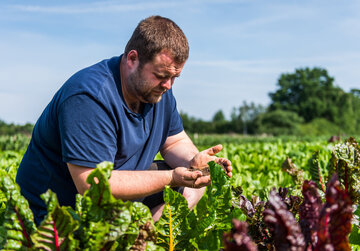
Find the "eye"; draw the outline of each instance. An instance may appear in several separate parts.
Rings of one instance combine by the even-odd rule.
[[[161,75],[154,73],[155,77],[160,80],[164,80],[168,78],[167,76]]]

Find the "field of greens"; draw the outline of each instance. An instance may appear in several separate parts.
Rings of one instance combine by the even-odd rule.
[[[360,147],[354,138],[333,143],[328,143],[326,138],[264,138],[212,135],[191,135],[194,141],[201,150],[222,142],[224,147],[219,156],[232,160],[233,176],[230,180],[219,165],[209,163],[212,183],[194,210],[190,211],[183,196],[167,187],[164,193],[165,207],[159,222],[153,222],[149,209],[141,203],[116,200],[111,194],[107,180],[111,174],[112,164],[103,162],[87,178],[92,187],[82,195],[78,195],[75,209],[59,206],[55,194],[49,191],[42,196],[48,207],[48,215],[40,225],[36,226],[27,202],[21,195],[15,179],[17,169],[29,141],[28,136],[0,136],[0,250],[7,250],[360,250],[360,208]]]

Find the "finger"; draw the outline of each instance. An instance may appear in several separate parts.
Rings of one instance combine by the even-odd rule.
[[[185,172],[183,177],[185,181],[191,181],[195,180],[199,177],[202,176],[202,172],[200,171],[187,171]]]
[[[215,162],[223,167],[225,171],[229,178],[230,177],[231,179],[232,175],[232,170],[231,161],[225,158],[217,158],[215,161]]]
[[[216,163],[220,165],[224,168],[226,172],[231,172],[232,170],[231,161],[227,159],[223,158],[217,158],[215,161]]]
[[[207,176],[202,176],[196,179],[195,184],[194,182],[194,187],[197,188],[203,187],[211,184],[211,180],[210,175],[205,175]]]
[[[223,145],[219,144],[217,145],[212,147],[206,150],[203,151],[205,152],[209,155],[212,156],[216,154],[221,151],[223,147],[221,146]]]
[[[218,164],[223,166],[224,167],[232,166],[231,165],[231,161],[225,158],[216,158],[214,161]]]

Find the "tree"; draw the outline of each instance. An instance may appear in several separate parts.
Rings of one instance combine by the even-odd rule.
[[[222,123],[226,121],[224,113],[223,114],[222,110],[220,110],[216,112],[213,117],[212,121],[215,123]]]
[[[265,109],[262,105],[255,105],[252,101],[249,105],[245,100],[242,105],[238,108],[234,108],[231,115],[233,128],[235,128],[236,133],[237,132],[241,132],[245,135],[249,133],[253,134],[256,132],[256,128],[254,123],[256,118],[261,114],[264,113]]]
[[[273,102],[269,105],[269,110],[272,111],[280,109],[297,113],[307,123],[317,118],[323,118],[339,126],[344,131],[348,132],[352,131],[356,122],[354,115],[353,98],[356,95],[350,95],[342,90],[341,88],[334,86],[334,78],[329,76],[325,69],[317,68],[316,67],[312,69],[307,68],[301,69],[296,69],[295,73],[282,74],[279,79],[277,85],[280,88],[275,92],[269,94]]]
[[[263,133],[275,135],[290,135],[299,134],[300,126],[303,122],[303,118],[299,117],[297,113],[291,111],[277,110],[273,110],[275,111],[270,111],[260,115],[256,120],[258,131],[259,133]]]
[[[272,103],[269,108],[271,110],[275,110],[280,109],[288,111],[292,111],[304,118],[307,123],[317,117],[325,117],[328,119],[333,120],[334,113],[332,105],[334,99],[336,99],[338,94],[342,92],[341,89],[333,86],[334,78],[330,77],[325,69],[317,68],[312,69],[306,68],[304,69],[296,69],[295,73],[291,74],[282,74],[279,79],[277,84],[279,88],[276,92],[269,94],[272,100]],[[329,108],[329,101],[331,105]]]

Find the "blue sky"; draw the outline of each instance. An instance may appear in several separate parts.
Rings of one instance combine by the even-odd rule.
[[[68,0],[64,1],[46,0],[29,1],[4,0],[0,1],[0,119],[10,122],[21,124],[28,122],[34,123],[54,94],[71,75],[82,68],[106,58],[121,54],[133,30],[140,20],[151,15],[161,15],[172,19],[183,29],[190,43],[190,57],[184,68],[180,78],[175,81],[174,90],[178,105],[178,109],[198,118],[211,119],[215,112],[222,109],[228,118],[233,107],[239,107],[244,101],[267,105],[271,101],[267,93],[276,91],[276,83],[281,73],[293,73],[296,68],[317,66],[327,69],[330,75],[335,78],[335,84],[348,91],[352,88],[360,88],[360,1],[350,0],[345,1],[323,0],[254,0],[222,1],[218,0],[148,1],[102,1]]]

